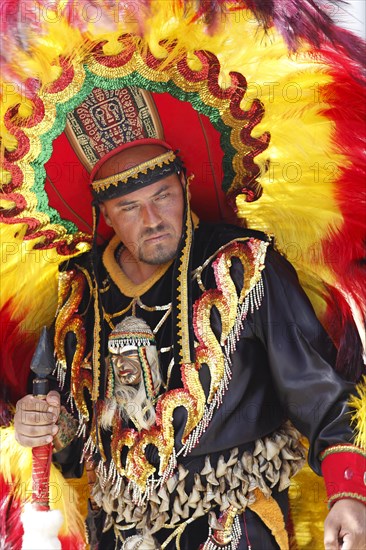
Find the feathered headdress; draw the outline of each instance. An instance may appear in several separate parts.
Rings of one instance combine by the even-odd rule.
[[[67,117],[97,88],[109,91],[138,86],[152,93],[159,111],[167,141],[186,148],[185,164],[197,174],[192,190],[194,207],[203,218],[211,210],[224,217],[224,193],[235,211],[236,222],[273,234],[276,246],[293,263],[317,313],[338,347],[337,370],[356,381],[361,377],[366,295],[365,274],[365,160],[364,127],[365,104],[364,41],[333,24],[328,4],[309,0],[279,2],[162,0],[115,3],[106,0],[60,1],[55,2],[7,0],[1,4],[2,116],[0,122],[2,163],[0,226],[3,240],[1,314],[4,363],[3,377],[14,399],[25,392],[25,375],[16,386],[14,370],[27,371],[27,364],[13,365],[4,351],[15,349],[14,363],[23,350],[28,358],[42,326],[52,320],[56,305],[57,264],[90,247],[90,235],[84,222],[78,225],[65,218],[82,219],[76,208],[83,208],[87,191],[64,168],[76,162],[64,133]],[[52,154],[59,159],[58,187],[54,184]],[[188,103],[193,107],[191,119],[179,113]],[[182,101],[182,109],[174,110],[174,100]],[[194,201],[209,205],[206,212]]]

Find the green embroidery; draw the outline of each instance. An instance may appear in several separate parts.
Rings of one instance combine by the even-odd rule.
[[[224,152],[223,165],[224,166],[222,187],[224,191],[228,190],[234,178],[234,173],[232,162],[235,152],[230,139],[232,129],[223,123],[219,110],[205,104],[196,92],[186,92],[172,82],[157,82],[151,81],[142,76],[136,71],[123,77],[113,78],[100,77],[91,72],[85,66],[86,76],[82,89],[67,102],[56,105],[57,113],[55,123],[51,129],[40,137],[42,149],[40,154],[36,160],[31,163],[35,173],[35,182],[32,188],[37,197],[39,210],[47,214],[50,218],[51,223],[63,225],[68,232],[72,234],[78,231],[77,226],[70,221],[63,219],[56,210],[49,205],[48,197],[45,191],[46,172],[44,166],[51,156],[53,148],[53,142],[64,130],[68,113],[75,109],[89,94],[95,87],[106,89],[117,89],[130,86],[136,86],[152,92],[163,93],[169,93],[178,100],[189,102],[196,111],[207,116],[213,125],[221,133],[221,147]]]

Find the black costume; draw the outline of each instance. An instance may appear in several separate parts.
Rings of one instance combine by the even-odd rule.
[[[203,295],[208,305],[202,308],[205,318],[194,308],[193,319],[197,354],[202,353],[198,377],[205,397],[204,427],[193,419],[191,445],[187,445],[186,423],[189,419],[185,403],[173,408],[174,456],[165,457],[163,450],[149,440],[143,447],[148,463],[156,468],[155,473],[148,476],[145,490],[122,476],[129,445],[111,451],[111,432],[99,429],[98,419],[109,384],[107,368],[103,366],[109,332],[122,318],[131,314],[144,319],[155,333],[164,384],[160,395],[182,388],[182,372],[173,359],[174,328],[170,311],[174,268],[173,263],[159,267],[158,275],[138,287],[128,281],[118,266],[119,245],[115,237],[93,267],[90,253],[70,261],[63,276],[65,285],[56,323],[55,343],[58,360],[63,354],[68,364],[59,368],[60,378],[66,372],[64,394],[71,384],[71,394],[80,415],[81,435],[87,424],[85,450],[94,460],[98,481],[94,499],[107,510],[109,530],[101,536],[101,548],[114,548],[114,533],[121,533],[121,539],[131,537],[137,532],[143,535],[164,516],[158,531],[153,528],[152,537],[161,544],[182,524],[187,523],[182,533],[173,535],[165,548],[218,548],[216,535],[221,533],[219,525],[207,513],[214,511],[217,519],[231,534],[225,548],[247,548],[248,539],[254,548],[278,548],[277,543],[250,506],[263,494],[269,499],[270,492],[285,516],[287,510],[286,495],[289,479],[302,465],[304,452],[295,429],[287,423],[288,418],[310,441],[309,463],[320,474],[319,453],[329,446],[350,442],[352,433],[347,416],[347,401],[353,386],[339,378],[332,368],[337,353],[317,319],[291,265],[276,252],[263,234],[231,226],[200,224],[194,232],[192,263],[192,298],[195,305]],[[227,306],[224,289],[217,286],[231,281],[239,297],[249,274],[250,253],[257,262],[256,282],[237,307],[234,324],[226,341],[219,343],[224,327],[221,307]],[[196,335],[207,333],[207,319],[224,356],[225,372],[214,389],[210,388],[215,367],[209,368],[203,359],[206,353]],[[101,352],[99,396],[94,400],[90,366],[92,361],[95,315],[101,312]],[[56,456],[67,470],[80,450],[82,437]],[[78,293],[78,309],[69,314],[64,307],[71,295],[72,281]],[[83,367],[71,365],[75,346],[83,349]],[[204,502],[202,513],[192,522],[187,521],[198,508],[197,493]],[[219,397],[210,413],[208,402],[215,391]],[[111,455],[121,458],[121,465],[110,467]],[[95,304],[94,279],[99,285],[99,304]],[[120,426],[115,426],[113,436],[116,442],[122,432]],[[226,262],[227,271],[220,275],[220,258]],[[96,524],[101,528],[105,513],[99,512]],[[168,466],[158,475],[159,466],[166,457]],[[168,483],[169,487],[166,507],[162,495]],[[270,444],[278,442],[277,451],[269,452]],[[221,513],[234,510],[231,520]],[[117,500],[124,493],[128,506]],[[130,425],[131,435],[137,431]]]

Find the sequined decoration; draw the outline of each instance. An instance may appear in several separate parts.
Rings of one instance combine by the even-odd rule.
[[[194,324],[195,336],[199,343],[195,363],[182,363],[181,370],[183,388],[170,390],[158,398],[156,409],[156,424],[147,430],[122,429],[121,423],[115,422],[112,429],[112,459],[108,474],[103,469],[105,465],[99,465],[105,476],[112,475],[114,480],[121,484],[124,476],[133,485],[134,500],[141,503],[157,488],[170,478],[176,467],[176,457],[180,454],[187,455],[198,443],[200,438],[207,428],[214,412],[221,404],[231,378],[230,357],[235,350],[248,312],[259,308],[264,291],[261,277],[268,243],[255,239],[247,239],[242,242],[232,242],[220,251],[212,265],[214,271],[217,289],[205,291],[194,305]],[[172,423],[174,412],[177,407],[184,407],[187,413],[187,419],[178,454],[175,449],[174,429]],[[238,295],[230,270],[234,258],[238,259],[245,272],[245,280],[243,288]],[[207,401],[199,377],[199,371],[203,363],[208,365],[211,377],[210,392]],[[214,306],[221,315],[222,333],[218,341],[210,326],[211,310]],[[157,448],[160,460],[159,472],[146,458],[145,450],[148,444],[152,444]],[[123,468],[120,457],[124,447],[128,448],[125,465]]]
[[[239,517],[240,510],[231,505],[231,506],[222,513],[219,519],[215,518],[214,514],[210,516],[209,523],[210,523],[209,532],[209,536],[207,540],[202,546],[202,550],[236,550],[239,546],[240,541],[242,534]]]
[[[56,247],[60,255],[74,254],[76,245],[86,248],[91,236],[79,232],[72,222],[62,219],[49,208],[44,189],[44,163],[51,153],[53,138],[61,133],[65,126],[65,116],[79,105],[87,96],[93,87],[112,89],[116,87],[135,86],[157,92],[165,92],[185,101],[190,101],[194,109],[208,116],[215,127],[221,131],[224,124],[226,130],[223,145],[226,166],[232,166],[232,170],[225,170],[223,188],[233,202],[236,195],[244,192],[250,201],[258,199],[262,191],[261,186],[252,175],[258,173],[254,158],[268,147],[270,136],[268,132],[253,138],[253,128],[262,120],[264,113],[263,107],[258,99],[253,100],[250,110],[246,111],[241,108],[241,103],[246,94],[247,84],[244,75],[232,71],[230,86],[221,87],[219,83],[220,64],[215,55],[200,50],[195,53],[200,70],[191,70],[192,53],[189,60],[183,51],[172,63],[166,63],[152,55],[143,39],[127,33],[118,38],[122,51],[116,55],[106,55],[101,45],[97,44],[85,59],[85,65],[79,61],[60,58],[59,63],[61,74],[51,85],[38,88],[31,101],[32,114],[25,120],[17,116],[16,108],[9,109],[4,118],[7,130],[17,144],[16,149],[8,153],[3,163],[4,174],[8,175],[10,182],[3,186],[4,202],[2,221],[6,223],[22,222],[28,225],[27,235],[41,237],[37,244],[38,248]],[[10,206],[4,205],[7,198]]]
[[[60,273],[59,279],[58,308],[56,316],[54,344],[56,360],[57,373],[57,377],[62,389],[64,384],[67,370],[66,353],[65,347],[67,335],[71,332],[74,334],[76,341],[75,352],[72,360],[71,369],[71,394],[74,401],[81,416],[85,421],[89,421],[89,414],[85,399],[84,388],[91,392],[92,384],[92,379],[91,366],[88,361],[84,361],[86,344],[86,337],[83,319],[77,312],[82,299],[86,284],[85,276],[77,270],[70,270]]]

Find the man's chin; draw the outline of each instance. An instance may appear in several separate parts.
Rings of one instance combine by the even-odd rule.
[[[168,250],[164,247],[158,248],[153,251],[149,252],[145,251],[140,251],[139,260],[147,264],[152,265],[161,265],[166,263],[175,258],[177,250],[176,249],[168,249]]]

